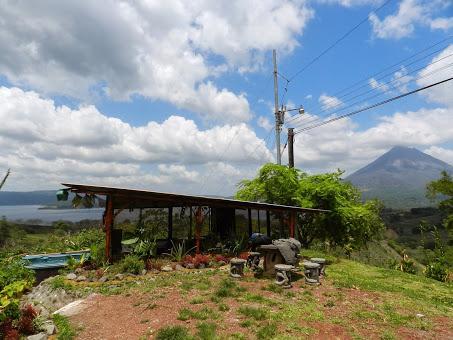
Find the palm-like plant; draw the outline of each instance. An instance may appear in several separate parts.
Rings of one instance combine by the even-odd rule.
[[[6,180],[10,174],[10,169],[8,169],[6,174],[0,183],[0,191],[1,189],[5,183],[6,181]]]

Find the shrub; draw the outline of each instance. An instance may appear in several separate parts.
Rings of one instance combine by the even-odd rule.
[[[425,268],[425,276],[442,282],[446,282],[449,275],[449,273],[448,266],[440,261],[436,261],[428,264]]]
[[[31,284],[33,283],[35,279],[33,271],[29,269],[25,268],[26,263],[19,258],[15,257],[6,259],[0,262],[0,291],[7,286],[17,281],[24,281]]]
[[[75,234],[71,235],[71,237],[65,240],[65,244],[66,244],[68,248],[75,250],[86,249],[90,248],[94,245],[98,245],[103,243],[105,237],[103,232],[101,228],[91,228],[89,229],[84,229],[79,232]]]
[[[222,262],[229,263],[229,259],[226,257],[222,255],[218,255],[220,254],[216,255],[215,254],[214,261],[215,262],[217,263]]]
[[[202,322],[197,325],[198,333],[197,331],[197,336],[202,340],[212,340],[216,338],[216,324],[209,322]]]
[[[258,321],[265,320],[267,315],[267,311],[266,310],[262,308],[258,308],[247,306],[241,306],[238,311],[242,314],[248,317],[252,317],[254,319]]]
[[[167,327],[161,328],[158,332],[156,336],[156,340],[186,340],[191,338],[189,335],[187,328],[186,328],[182,326],[169,326]]]
[[[120,271],[124,273],[139,274],[145,269],[145,265],[143,261],[138,257],[134,255],[127,255],[119,264]]]
[[[20,312],[21,314],[17,325],[18,329],[21,333],[29,335],[35,333],[34,321],[38,314],[38,312],[34,309],[32,305],[25,305],[21,310]]]
[[[146,269],[149,270],[155,269],[160,271],[163,266],[165,266],[165,261],[161,259],[156,259],[150,258],[146,260]]]
[[[416,273],[416,269],[414,261],[411,260],[404,250],[402,253],[402,258],[399,264],[398,265],[397,269],[401,271],[407,273],[414,274]]]
[[[57,339],[58,340],[71,340],[75,337],[76,333],[70,324],[67,318],[68,317],[63,316],[59,314],[54,314],[53,316],[53,320],[58,330]]]
[[[211,257],[209,255],[197,254],[193,256],[188,255],[184,257],[184,265],[187,265],[188,263],[192,263],[197,269],[202,263],[206,268],[208,266],[211,261]]]

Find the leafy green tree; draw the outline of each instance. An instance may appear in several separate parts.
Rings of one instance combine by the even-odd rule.
[[[369,240],[383,230],[383,224],[379,216],[380,204],[376,201],[369,201],[362,205],[359,191],[349,183],[341,180],[342,171],[311,176],[299,170],[273,164],[266,164],[260,169],[257,178],[240,182],[236,198],[242,200],[248,200],[330,210],[326,213],[306,213],[299,216],[297,222],[297,227],[299,239],[306,248],[315,240],[326,241],[333,246],[342,246],[350,250],[361,247]]]
[[[442,171],[440,179],[428,183],[427,188],[427,197],[431,199],[436,199],[439,195],[446,198],[439,203],[440,209],[447,214],[444,224],[445,228],[452,232],[453,228],[453,181],[451,175],[445,171]]]

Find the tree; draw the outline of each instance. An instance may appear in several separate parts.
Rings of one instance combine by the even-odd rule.
[[[428,183],[427,188],[427,197],[431,199],[435,199],[440,195],[446,198],[439,203],[439,207],[447,216],[444,221],[444,225],[447,230],[452,231],[453,229],[453,181],[451,175],[445,171],[442,171],[440,179]]]
[[[311,176],[299,170],[273,164],[266,164],[260,170],[256,179],[241,181],[236,195],[237,199],[289,205],[331,210],[327,213],[311,213],[301,214],[297,220],[298,238],[306,248],[316,239],[322,241],[327,241],[333,246],[338,245],[349,249],[361,247],[369,240],[383,230],[383,224],[379,216],[380,204],[376,201],[369,201],[362,205],[360,199],[360,194],[357,189],[350,184],[341,180],[342,171]]]
[[[6,174],[0,183],[0,191],[1,189],[5,183],[6,181],[6,180],[10,174],[10,169],[8,169]]]

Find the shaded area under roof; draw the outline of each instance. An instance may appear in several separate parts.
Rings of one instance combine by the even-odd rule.
[[[312,212],[328,212],[329,210],[306,208],[266,203],[246,201],[241,201],[232,199],[212,197],[188,195],[141,190],[89,185],[66,183],[61,183],[75,193],[81,193],[98,195],[103,196],[110,196],[113,202],[114,209],[141,208],[160,208],[190,206],[206,206],[219,208],[252,209],[275,211]]]

